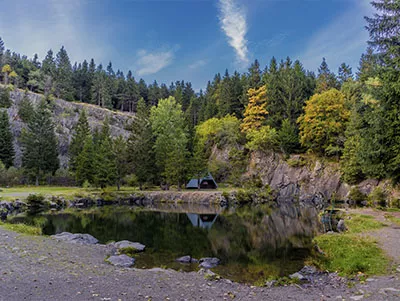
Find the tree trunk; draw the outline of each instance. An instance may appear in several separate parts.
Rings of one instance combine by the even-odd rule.
[[[35,185],[38,186],[39,186],[39,177],[37,174],[35,180]]]

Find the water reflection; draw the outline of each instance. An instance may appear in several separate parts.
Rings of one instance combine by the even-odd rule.
[[[137,267],[144,268],[163,266],[190,271],[198,267],[191,265],[184,266],[174,261],[178,256],[189,255],[196,258],[211,256],[221,258],[222,264],[214,270],[223,276],[237,281],[252,282],[273,275],[283,276],[296,271],[302,267],[311,247],[311,241],[318,227],[317,211],[313,208],[301,207],[291,204],[272,207],[266,205],[237,208],[224,208],[206,205],[153,203],[132,207],[119,207],[115,206],[99,207],[80,210],[75,209],[31,215],[20,215],[12,218],[12,222],[23,222],[42,225],[43,233],[49,235],[65,231],[76,233],[90,233],[104,243],[113,240],[128,240],[141,242],[147,246],[146,252],[137,256]]]

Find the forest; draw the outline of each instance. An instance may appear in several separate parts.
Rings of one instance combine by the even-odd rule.
[[[120,70],[114,71],[111,61],[105,68],[93,60],[71,63],[66,49],[62,47],[55,55],[50,49],[42,62],[35,56],[31,59],[5,48],[5,43],[0,37],[0,108],[0,138],[1,182],[6,184],[16,177],[30,183],[44,183],[49,176],[62,173],[74,179],[76,184],[85,186],[90,185],[103,188],[110,185],[138,185],[142,188],[151,185],[182,186],[190,177],[212,172],[216,179],[237,186],[243,186],[242,176],[248,163],[249,153],[256,151],[281,153],[285,156],[306,153],[340,162],[343,181],[353,185],[367,178],[391,179],[395,185],[400,181],[400,6],[397,2],[379,0],[371,2],[377,12],[373,17],[365,17],[370,38],[368,47],[362,55],[356,73],[344,62],[336,72],[330,70],[328,62],[323,58],[317,73],[306,70],[300,61],[287,58],[280,61],[273,57],[265,68],[256,59],[245,73],[225,71],[223,75],[218,73],[208,82],[204,91],[195,92],[190,82],[176,81],[168,85],[155,82],[148,84],[142,79],[136,79],[132,71],[125,74]],[[56,98],[93,104],[112,110],[132,113],[132,121],[127,127],[130,132],[129,139],[111,136],[109,121],[105,120],[101,128],[90,130],[87,113],[83,110],[75,127],[69,150],[69,170],[60,170],[57,141],[51,116],[51,102]],[[19,106],[18,115],[27,125],[21,136],[23,151],[22,166],[14,166],[13,137],[7,110],[11,105],[10,92],[16,89],[26,90],[26,96]],[[215,149],[229,149],[229,165],[223,165],[208,159]],[[43,94],[43,102],[36,107],[29,101],[28,91]]]

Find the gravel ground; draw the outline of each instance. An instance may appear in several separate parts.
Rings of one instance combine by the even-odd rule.
[[[15,300],[164,300],[302,300],[359,300],[363,299],[374,300],[400,300],[400,290],[399,273],[388,276],[370,279],[363,285],[359,284],[350,289],[344,282],[333,280],[329,282],[323,281],[315,284],[295,285],[283,287],[263,288],[234,283],[228,280],[208,281],[201,275],[197,273],[184,273],[171,270],[156,269],[148,270],[115,268],[104,261],[109,251],[106,246],[98,245],[81,245],[58,241],[49,237],[41,236],[27,236],[8,231],[0,227],[0,300],[8,301]]]

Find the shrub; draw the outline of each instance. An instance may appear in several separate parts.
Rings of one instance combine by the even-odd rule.
[[[348,198],[348,199],[352,201],[358,205],[359,205],[363,204],[361,203],[367,200],[367,196],[358,189],[358,187],[354,186],[356,187],[352,187],[349,193]]]
[[[26,200],[29,207],[34,208],[34,209],[39,208],[46,207],[45,197],[43,195],[39,194],[29,194],[29,195]]]
[[[385,190],[380,187],[376,187],[373,191],[368,197],[369,202],[373,205],[378,205],[384,207],[386,207],[387,200],[388,196],[388,194]]]

